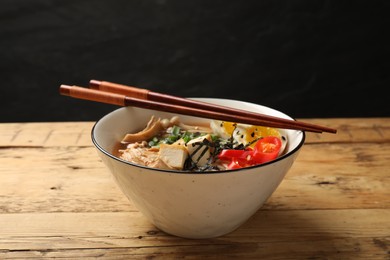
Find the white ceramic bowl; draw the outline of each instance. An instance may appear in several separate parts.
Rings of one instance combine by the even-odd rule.
[[[295,160],[304,142],[305,136],[304,132],[292,130],[286,130],[288,141],[287,153],[274,161],[261,165],[235,170],[210,173],[186,173],[175,171],[154,169],[133,164],[115,157],[112,153],[114,147],[123,137],[126,133],[138,131],[144,127],[152,115],[164,118],[169,118],[174,114],[130,107],[125,107],[116,110],[106,115],[95,124],[92,130],[92,140],[100,156],[113,175],[119,187],[145,217],[159,229],[170,234],[187,238],[209,238],[223,235],[235,230],[252,216],[264,203],[276,189]],[[259,105],[233,100],[203,98],[199,100],[291,119],[286,115],[273,109]],[[208,120],[187,116],[179,115],[182,122],[197,122]]]

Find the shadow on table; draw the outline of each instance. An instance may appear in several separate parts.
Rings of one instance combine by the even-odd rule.
[[[312,217],[322,212],[316,212],[312,214],[313,211],[307,212],[304,210],[286,210],[276,211],[260,210],[250,219],[239,228],[231,233],[221,237],[210,239],[190,240],[173,237],[168,238],[170,246],[174,243],[179,244],[172,249],[175,255],[192,256],[202,257],[206,256],[227,257],[258,257],[285,258],[285,256],[312,259],[334,257],[342,257],[344,252],[358,251],[358,245],[337,234],[330,231],[327,225]],[[308,216],[304,215],[308,212]]]

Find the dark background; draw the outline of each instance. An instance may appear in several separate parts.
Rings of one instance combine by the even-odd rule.
[[[292,1],[190,0],[134,0],[112,1],[90,0],[0,0],[0,32],[1,122],[38,121],[68,121],[95,120],[117,107],[60,96],[57,91],[61,84],[86,86],[90,79],[106,80],[185,97],[216,97],[242,100],[274,107],[296,118],[321,117],[365,117],[390,116],[388,91],[389,83],[389,43],[390,1],[314,1],[310,0]]]

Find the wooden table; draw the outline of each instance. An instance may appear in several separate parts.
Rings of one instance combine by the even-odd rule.
[[[0,125],[0,258],[96,258],[180,258],[201,259],[205,258],[306,259],[390,259],[390,118],[364,118],[340,119],[306,119],[302,121],[330,126],[338,129],[337,135],[308,133],[305,144],[294,165],[276,191],[260,211],[239,229],[225,236],[213,239],[198,240],[184,239],[165,234],[150,224],[124,196],[114,182],[110,174],[98,157],[90,139],[91,122],[45,123],[4,123]]]

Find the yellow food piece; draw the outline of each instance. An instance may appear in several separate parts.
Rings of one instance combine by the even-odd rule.
[[[274,136],[281,138],[281,134],[280,133],[277,129],[269,127],[257,126],[252,126],[246,129],[245,138],[245,143],[249,143],[261,137]],[[253,148],[255,145],[255,143],[251,144],[253,145],[249,145]]]

